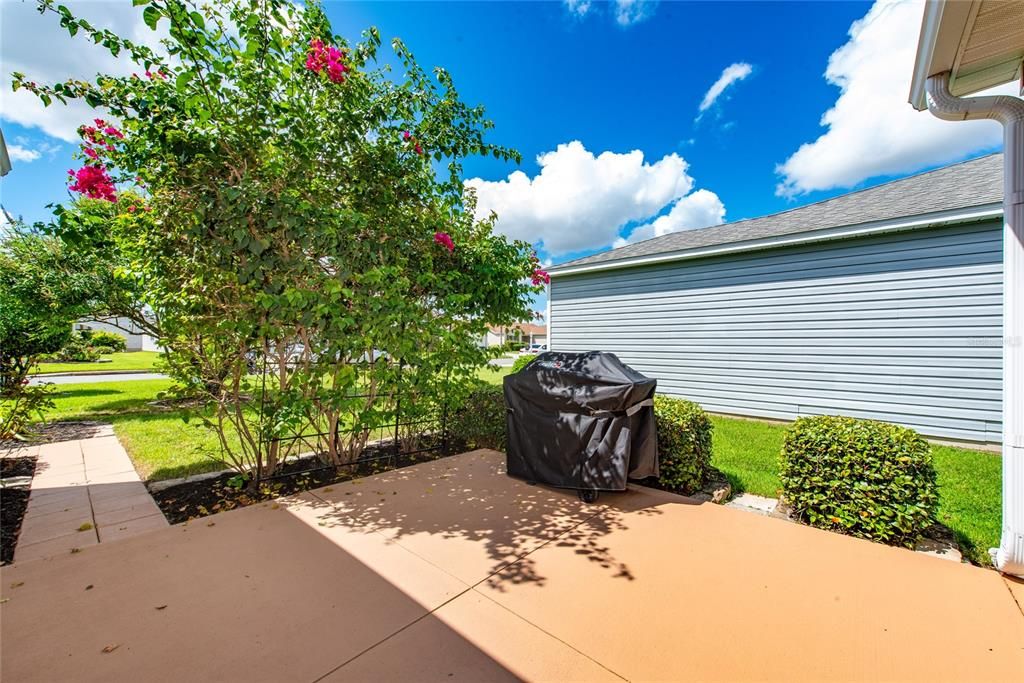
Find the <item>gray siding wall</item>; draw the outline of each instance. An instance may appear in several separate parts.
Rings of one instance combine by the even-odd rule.
[[[550,349],[562,351],[610,350],[639,371],[658,380],[660,393],[690,398],[714,412],[783,419],[816,414],[839,414],[885,420],[910,426],[929,436],[990,442],[1001,440],[1001,227],[997,222],[922,230],[553,278],[551,289]]]

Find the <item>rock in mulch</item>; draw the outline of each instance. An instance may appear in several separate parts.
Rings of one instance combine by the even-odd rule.
[[[706,502],[717,504],[725,504],[730,498],[732,494],[732,487],[726,476],[719,470],[711,468],[707,474],[704,485],[701,490],[690,495],[690,497]]]

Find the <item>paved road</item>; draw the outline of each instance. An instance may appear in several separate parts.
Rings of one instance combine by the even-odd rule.
[[[158,373],[113,373],[109,374],[76,374],[34,376],[30,380],[30,384],[35,385],[45,383],[62,384],[119,382],[128,381],[160,379],[165,379],[166,375]],[[490,364],[499,367],[511,367],[516,359],[503,357],[496,359],[491,359]]]
[[[35,376],[30,379],[30,384],[37,385],[45,383],[62,384],[91,383],[98,383],[132,381],[142,380],[163,379],[168,376],[158,373],[129,373],[119,374],[113,373],[111,374],[94,374],[90,375],[82,374],[53,375],[49,376]]]

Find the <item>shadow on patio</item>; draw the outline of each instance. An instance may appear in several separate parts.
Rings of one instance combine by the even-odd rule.
[[[494,451],[478,451],[311,492],[318,525],[328,527],[339,526],[377,534],[427,559],[470,585],[486,580],[500,590],[505,583],[534,583],[542,586],[546,579],[528,555],[545,544],[554,542],[619,578],[633,580],[628,563],[615,556],[601,540],[612,531],[625,529],[624,512],[634,515],[659,515],[651,500],[640,502],[624,494],[604,494],[597,504],[580,503],[574,492],[529,485],[505,476],[504,456]]]
[[[808,680],[1014,680],[1024,669],[1024,617],[999,574],[903,551],[639,487],[587,507],[569,493],[528,485],[503,475],[503,455],[478,451],[217,515],[59,557],[31,561],[3,569],[3,680],[186,680],[307,681],[330,680]]]

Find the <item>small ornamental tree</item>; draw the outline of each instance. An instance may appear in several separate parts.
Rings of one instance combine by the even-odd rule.
[[[142,225],[152,219],[152,214],[146,210],[146,197],[128,188],[116,193],[117,201],[90,198],[83,194],[64,205],[55,207],[55,220],[49,224],[36,224],[39,230],[58,236],[70,252],[88,257],[105,279],[97,301],[96,315],[112,321],[124,318],[133,324],[125,332],[138,330],[157,338],[161,337],[158,316],[147,306],[141,267],[149,257],[144,237],[152,232],[152,227]],[[118,348],[122,345],[113,340],[112,345]]]
[[[104,277],[97,270],[94,262],[84,255],[70,252],[59,240],[26,229],[19,224],[0,242],[0,438],[23,436],[32,419],[42,418],[44,409],[51,406],[45,388],[28,386],[28,375],[40,355],[59,351],[71,335],[74,321],[94,310],[96,294],[103,289]]]
[[[509,325],[529,317],[530,296],[548,280],[528,246],[492,234],[492,220],[473,220],[474,198],[463,191],[461,158],[477,154],[518,161],[517,152],[485,142],[484,133],[493,126],[481,108],[464,105],[445,70],[423,71],[400,40],[392,45],[404,73],[395,74],[377,62],[380,34],[370,28],[356,45],[335,34],[319,6],[269,0],[203,5],[177,0],[134,0],[150,28],[168,28],[162,53],[88,24],[63,6],[44,0],[38,6],[68,29],[139,65],[129,77],[99,76],[91,83],[73,80],[43,85],[16,73],[14,87],[31,89],[46,104],[78,98],[109,113],[82,126],[82,166],[69,172],[70,191],[111,204],[136,237],[128,269],[139,284],[142,301],[157,317],[171,372],[189,391],[211,400],[216,409],[204,419],[220,438],[223,459],[258,478],[273,473],[284,455],[275,437],[317,432],[324,459],[341,464],[356,456],[377,425],[394,418],[398,409],[434,415],[441,400],[454,400],[487,356],[475,343],[488,324]],[[253,381],[253,369],[269,366],[270,373]]]

